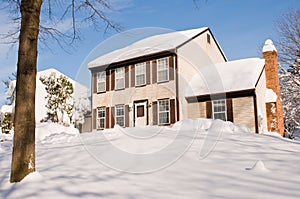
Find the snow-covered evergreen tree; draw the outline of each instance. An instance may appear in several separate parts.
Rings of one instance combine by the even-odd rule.
[[[47,77],[41,77],[40,80],[45,86],[45,87],[47,94],[46,98],[47,100],[46,108],[48,109],[47,112],[47,116],[45,119],[46,121],[49,120],[53,122],[66,123],[70,124],[72,120],[73,110],[74,102],[73,104],[73,99],[72,95],[74,90],[72,83],[65,76],[61,75],[61,76],[57,78],[54,73]],[[65,121],[65,115],[69,118],[68,122]]]

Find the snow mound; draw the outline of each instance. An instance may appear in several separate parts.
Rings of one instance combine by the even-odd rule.
[[[70,142],[73,138],[78,136],[79,134],[79,130],[71,126],[69,127],[67,127],[57,123],[41,123],[36,125],[36,141],[39,141],[43,143],[57,143],[62,141],[65,142]]]
[[[39,182],[43,180],[45,178],[38,172],[34,172],[29,174],[20,182],[22,183]]]
[[[269,172],[269,169],[266,168],[263,162],[263,161],[260,160],[256,162],[252,167],[253,168],[246,168],[246,170],[258,172]]]

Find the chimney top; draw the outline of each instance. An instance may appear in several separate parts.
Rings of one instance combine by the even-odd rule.
[[[266,52],[273,52],[273,51],[277,52],[277,51],[271,39],[267,39],[265,42],[264,46],[263,47],[263,51],[262,49],[263,53]]]

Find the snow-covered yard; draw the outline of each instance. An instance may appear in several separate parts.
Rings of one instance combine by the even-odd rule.
[[[37,172],[29,175],[20,183],[10,185],[9,180],[12,141],[10,136],[0,136],[0,151],[0,199],[39,198],[129,198],[238,198],[300,198],[300,142],[289,140],[273,135],[265,135],[251,134],[243,128],[223,121],[200,120],[188,120],[175,124],[173,128],[161,127],[140,127],[124,129],[117,126],[113,129],[79,135],[73,128],[63,128],[53,124],[45,124],[37,126]]]

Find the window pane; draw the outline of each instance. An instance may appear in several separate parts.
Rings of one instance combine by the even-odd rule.
[[[158,63],[157,66],[157,72],[158,82],[167,81],[168,81],[169,66],[168,59],[169,58],[162,58],[164,59],[160,59],[156,62]]]
[[[119,68],[118,67],[115,71],[116,77],[115,81],[116,85],[116,89],[123,89],[125,85],[125,68],[123,67]]]
[[[136,82],[136,86],[145,85],[146,81],[146,63],[138,63],[140,64],[136,64],[135,67]]]
[[[169,118],[170,113],[169,108],[170,110],[169,105],[169,101],[168,99],[166,100],[159,100],[159,110],[158,108],[159,116],[159,123],[160,125],[165,124],[169,124],[170,121]]]
[[[213,103],[213,113],[214,119],[220,119],[226,121],[226,100],[214,100]]]

